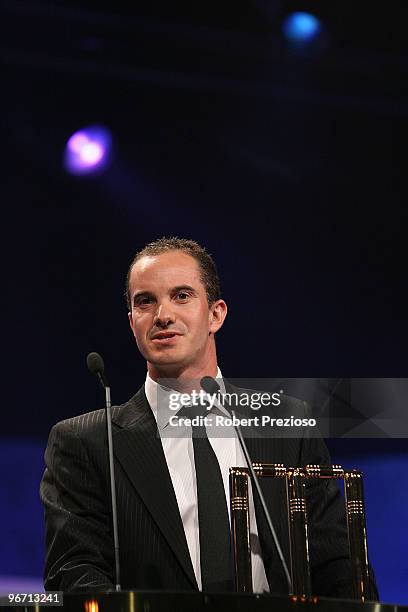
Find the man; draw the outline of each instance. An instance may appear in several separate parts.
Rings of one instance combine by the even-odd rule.
[[[232,589],[232,575],[228,512],[228,466],[246,464],[234,433],[225,438],[212,438],[208,431],[192,427],[182,436],[169,435],[169,410],[158,398],[162,388],[160,379],[173,379],[174,386],[190,388],[204,376],[217,377],[224,384],[217,363],[215,336],[227,316],[227,305],[221,297],[215,264],[207,252],[194,241],[172,238],[155,241],[136,254],[127,275],[129,322],[139,350],[148,363],[145,385],[125,405],[114,407],[112,415],[118,514],[122,589],[145,589],[227,591]],[[41,496],[45,507],[47,555],[44,584],[48,590],[113,589],[114,564],[104,411],[97,411],[58,423],[51,431],[45,457],[47,466],[41,486]],[[310,554],[314,594],[342,597],[351,596],[347,542],[343,505],[337,488],[331,480],[308,486],[307,492],[311,545]],[[253,585],[255,591],[287,592],[284,574],[257,499],[250,493],[250,501]],[[254,461],[291,465],[328,464],[329,458],[324,443],[318,439],[276,439],[248,437],[247,444]],[[261,485],[288,564],[287,523],[284,490],[281,482],[263,479]],[[292,409],[297,401],[287,399]]]

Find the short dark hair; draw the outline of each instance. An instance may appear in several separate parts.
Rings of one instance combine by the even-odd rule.
[[[201,274],[201,279],[206,291],[207,299],[209,306],[221,298],[220,283],[215,263],[211,255],[203,247],[193,240],[174,237],[163,237],[148,244],[141,250],[136,253],[127,271],[125,294],[128,309],[131,310],[131,299],[129,289],[129,284],[131,271],[135,263],[143,257],[148,256],[155,256],[169,251],[178,250],[183,252],[194,258],[198,263]]]

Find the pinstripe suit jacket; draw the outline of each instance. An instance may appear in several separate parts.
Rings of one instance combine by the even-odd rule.
[[[46,469],[40,487],[41,498],[45,507],[46,543],[45,586],[47,590],[108,590],[113,588],[114,576],[113,540],[111,522],[105,418],[103,409],[60,422],[52,428],[45,454]],[[128,402],[112,409],[122,589],[197,590],[197,586],[177,502],[154,418],[142,387]],[[314,594],[343,597],[351,596],[349,581],[350,570],[343,502],[334,481],[317,481],[307,487],[307,499],[311,541],[310,554]],[[254,461],[285,464],[294,466],[330,463],[326,446],[321,439],[284,439],[246,438],[248,449]],[[289,554],[285,492],[281,479],[261,479],[261,484],[288,566]],[[287,593],[286,581],[257,500],[255,497],[257,521],[264,562],[271,592]],[[287,402],[298,402],[288,397]]]

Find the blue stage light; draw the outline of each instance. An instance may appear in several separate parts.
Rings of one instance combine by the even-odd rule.
[[[283,24],[283,31],[286,38],[292,42],[299,43],[308,43],[317,37],[321,32],[322,26],[318,18],[307,12],[296,12],[289,15],[285,20]]]

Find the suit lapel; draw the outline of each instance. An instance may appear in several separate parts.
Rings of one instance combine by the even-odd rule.
[[[112,421],[121,428],[114,430],[114,452],[118,460],[145,504],[189,579],[193,587],[198,589],[184,530],[177,502],[154,417],[147,401],[143,387],[127,404],[113,409]]]

